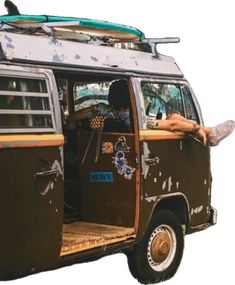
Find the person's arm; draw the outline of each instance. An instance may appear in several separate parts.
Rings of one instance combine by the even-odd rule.
[[[96,111],[97,107],[97,105],[94,105],[87,108],[79,110],[75,112],[68,117],[66,121],[66,124],[69,129],[75,129],[76,127],[76,123],[85,119],[91,117],[92,114]]]
[[[87,119],[99,112],[101,114],[105,114],[110,111],[110,107],[107,105],[103,103],[98,103],[100,104],[93,105],[89,107],[79,110],[72,114],[67,118],[67,127],[70,129],[72,129],[76,128],[76,123],[85,119]]]
[[[76,122],[81,121],[90,117],[97,111],[98,105],[95,105],[88,107],[77,111],[70,116],[70,120]]]

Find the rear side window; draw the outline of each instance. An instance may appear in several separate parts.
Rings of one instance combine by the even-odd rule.
[[[55,126],[52,107],[52,103],[47,80],[46,78],[41,79],[33,78],[16,77],[8,76],[0,76],[0,132],[46,132],[54,131]]]
[[[95,105],[99,103],[109,104],[108,103],[108,97],[109,89],[111,82],[106,81],[102,81],[102,82],[79,83],[79,82],[75,83],[74,88],[74,97],[75,111]]]

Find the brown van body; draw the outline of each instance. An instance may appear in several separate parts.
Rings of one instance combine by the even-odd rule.
[[[162,55],[157,58],[147,53],[59,40],[53,42],[51,38],[5,32],[0,32],[0,77],[9,83],[9,77],[21,87],[13,93],[22,98],[38,97],[38,102],[48,97],[48,108],[11,110],[0,107],[0,116],[13,115],[21,115],[31,125],[9,126],[0,125],[0,168],[2,189],[0,207],[2,221],[0,242],[3,246],[0,257],[0,279],[8,279],[81,261],[95,259],[104,255],[119,252],[132,253],[144,241],[154,217],[160,212],[169,211],[175,215],[182,228],[182,235],[205,229],[216,222],[215,212],[211,205],[210,149],[195,138],[181,133],[173,133],[165,131],[148,130],[145,125],[145,116],[142,84],[145,82],[175,85],[180,90],[187,85],[199,123],[203,123],[199,106],[188,83],[173,59]],[[122,78],[128,79],[131,103],[132,129],[129,133],[115,130],[103,131],[100,146],[98,146],[99,157],[95,162],[99,132],[79,127],[76,134],[76,161],[65,160],[69,136],[63,122],[62,105],[65,98],[68,115],[75,111],[74,87],[101,81],[109,82]],[[45,81],[46,91],[24,91],[32,85],[26,80],[37,80]],[[13,91],[9,91],[0,86],[0,96],[11,96]],[[61,81],[66,82],[62,100],[58,92]],[[37,127],[30,116],[41,116],[39,121],[42,127]],[[148,280],[153,281],[142,276],[137,278],[141,282]],[[65,212],[67,200],[73,204]],[[125,167],[120,162],[120,154]],[[131,254],[130,261],[134,258]]]

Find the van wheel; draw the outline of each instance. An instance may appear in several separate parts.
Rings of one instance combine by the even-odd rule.
[[[140,243],[136,245],[132,252],[127,254],[129,268],[133,276],[141,283],[154,283],[170,279],[176,272],[181,261],[184,247],[184,236],[181,224],[177,216],[172,212],[168,210],[161,210],[154,215],[147,231],[144,237]]]

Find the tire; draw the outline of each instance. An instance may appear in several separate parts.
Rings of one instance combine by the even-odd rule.
[[[184,236],[181,224],[177,216],[172,212],[168,210],[159,210],[153,217],[150,223],[149,228],[140,243],[136,245],[132,251],[127,254],[129,269],[133,276],[141,283],[147,284],[160,282],[169,279],[174,276],[180,264],[182,258],[184,246]]]

